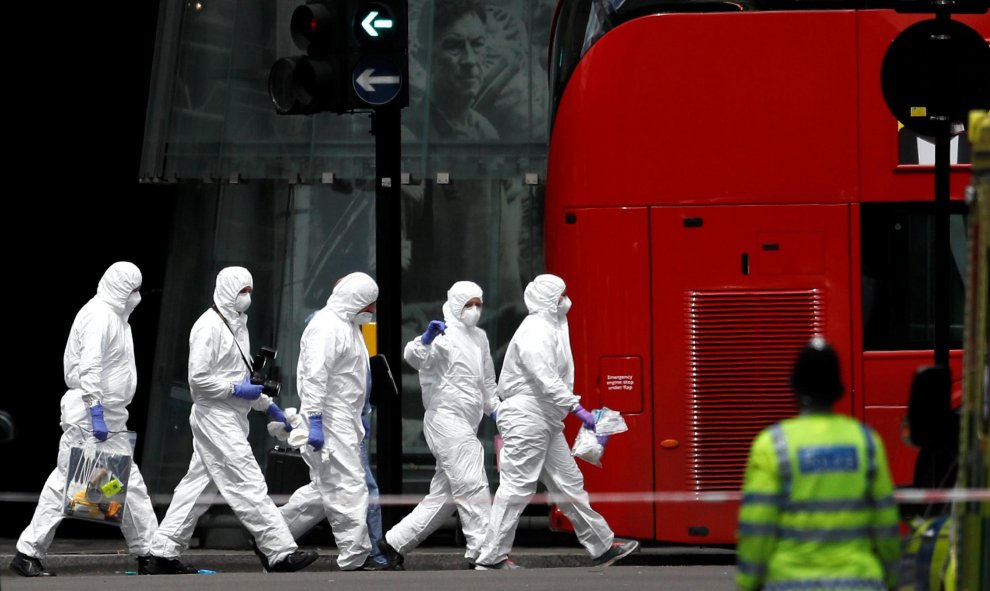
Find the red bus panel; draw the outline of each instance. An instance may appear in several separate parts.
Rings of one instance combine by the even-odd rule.
[[[884,437],[897,484],[909,484],[915,452],[901,443],[899,428],[915,367],[932,361],[932,349],[922,350],[864,350],[877,324],[863,328],[864,242],[874,248],[887,234],[863,233],[866,222],[878,220],[878,209],[914,206],[933,200],[933,167],[900,163],[897,123],[887,110],[879,85],[880,62],[892,38],[925,15],[900,15],[891,10],[778,11],[774,12],[659,14],[634,18],[605,33],[574,65],[556,108],[549,152],[546,200],[546,268],[565,277],[574,303],[571,324],[577,390],[591,406],[608,405],[624,412],[631,430],[610,442],[602,470],[582,464],[589,492],[738,491],[750,442],[759,429],[796,411],[787,381],[794,355],[812,332],[823,332],[840,354],[848,393],[836,408],[866,421]],[[619,535],[688,543],[733,543],[736,517],[734,504],[660,503],[622,505],[596,504]],[[951,176],[951,199],[960,201],[971,167],[955,164]],[[954,16],[990,39],[990,15]],[[895,248],[889,257],[914,261]]]
[[[788,380],[795,353],[814,334],[828,334],[843,359],[849,359],[849,251],[848,206],[837,205],[806,206],[686,207],[652,208],[653,268],[654,420],[656,441],[675,440],[677,447],[657,447],[655,474],[658,491],[687,492],[739,491],[748,447],[757,432],[772,422],[795,415],[796,409]],[[656,505],[658,539],[699,543],[728,543],[734,540],[737,504],[725,503],[690,509],[674,504]],[[847,393],[837,408],[849,413],[853,396]],[[851,370],[846,363],[844,381],[850,385]]]
[[[907,405],[911,382],[918,367],[930,365],[934,363],[932,351],[895,351],[891,352],[866,352],[863,356],[864,369],[863,390],[867,395],[863,407],[858,413],[883,439],[895,483],[911,484],[917,450],[903,443],[902,420],[907,412]],[[957,388],[961,379],[962,351],[952,351],[950,355],[950,370]]]
[[[630,430],[610,438],[600,469],[580,461],[588,489],[597,492],[653,492],[653,451],[651,370],[646,360],[652,359],[650,340],[650,240],[648,210],[644,208],[586,208],[570,210],[546,221],[552,226],[564,254],[552,270],[565,280],[573,305],[568,318],[575,363],[575,390],[587,408],[608,407],[621,412]],[[617,533],[638,538],[653,539],[653,504],[643,503],[595,503],[595,507]],[[569,420],[567,426],[568,439],[573,440],[578,421]]]
[[[643,358],[638,356],[627,356],[623,357],[601,357],[598,378],[602,405],[622,413],[631,414],[637,414],[642,413],[644,405],[643,395],[644,391],[643,382]]]
[[[593,45],[574,71],[555,118],[548,165],[548,182],[569,188],[566,199],[573,205],[621,204],[626,205],[681,204],[805,202],[843,202],[857,196],[857,128],[855,15],[849,11],[832,13],[668,14],[644,17],[621,25]]]

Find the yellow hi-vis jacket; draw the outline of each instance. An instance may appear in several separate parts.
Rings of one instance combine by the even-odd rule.
[[[769,591],[876,590],[894,589],[900,548],[897,510],[892,497],[893,486],[882,441],[871,429],[851,418],[833,413],[810,413],[775,424],[761,432],[753,442],[746,470],[739,519],[737,555],[738,559],[737,584],[740,589]]]

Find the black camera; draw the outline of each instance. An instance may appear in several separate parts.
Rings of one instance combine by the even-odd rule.
[[[278,366],[268,363],[277,357],[277,350],[267,347],[261,347],[259,352],[253,358],[253,370],[251,376],[251,383],[257,385],[263,385],[263,393],[273,398],[277,397],[280,392],[281,385],[279,381],[280,373]]]

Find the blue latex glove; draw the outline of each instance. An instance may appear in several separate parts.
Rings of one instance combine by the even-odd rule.
[[[244,399],[244,400],[253,401],[258,399],[262,393],[264,386],[260,384],[253,384],[250,382],[250,378],[246,378],[242,383],[236,384],[234,386],[233,396]]]
[[[314,451],[319,451],[323,448],[325,441],[324,437],[322,415],[313,415],[309,417],[309,436],[307,444],[311,446]]]
[[[284,424],[285,432],[292,432],[292,426],[287,419],[283,410],[274,403],[272,403],[266,410],[266,414],[271,418]]]
[[[597,435],[596,437],[597,441],[600,445],[604,447],[606,446],[609,439],[609,435]]]
[[[584,427],[592,431],[595,431],[595,420],[593,415],[579,404],[571,411],[571,412],[582,421]]]
[[[497,411],[492,411],[489,415],[489,416],[493,422],[495,422],[497,425]]]
[[[364,430],[365,435],[365,439],[369,438],[371,433],[371,429],[370,416],[363,414],[361,416],[362,423]]]
[[[109,435],[109,431],[104,418],[104,411],[101,404],[97,404],[89,408],[92,422],[92,430],[94,437],[100,441],[106,441]]]
[[[430,321],[426,330],[421,337],[421,343],[425,345],[430,345],[437,336],[445,333],[446,326],[444,322],[437,320]]]

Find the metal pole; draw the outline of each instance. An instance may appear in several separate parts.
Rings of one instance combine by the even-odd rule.
[[[951,279],[949,207],[950,201],[950,122],[947,113],[948,74],[950,69],[945,61],[949,53],[947,47],[938,51],[938,62],[946,66],[940,69],[941,74],[935,82],[936,86],[934,97],[936,101],[933,117],[938,123],[935,141],[935,222],[934,239],[935,243],[934,272],[934,364],[948,367],[949,359],[949,287]],[[939,20],[950,21],[950,14],[946,11],[939,11],[935,18]],[[951,41],[948,35],[940,36],[941,45],[948,45]]]
[[[935,162],[935,270],[934,358],[935,364],[948,367],[949,357],[949,286],[951,279],[950,250],[949,198],[950,176],[949,150],[950,146],[949,126],[947,121],[939,130],[936,137]]]
[[[371,116],[376,153],[376,276],[380,291],[377,303],[378,349],[386,358],[398,385],[401,375],[401,252],[400,160],[401,156],[401,109],[376,109]],[[382,494],[401,494],[402,481],[401,474],[402,457],[401,434],[401,400],[398,396],[394,401],[380,404],[378,409],[377,452],[377,480]],[[396,508],[383,507],[384,530],[397,521]]]

